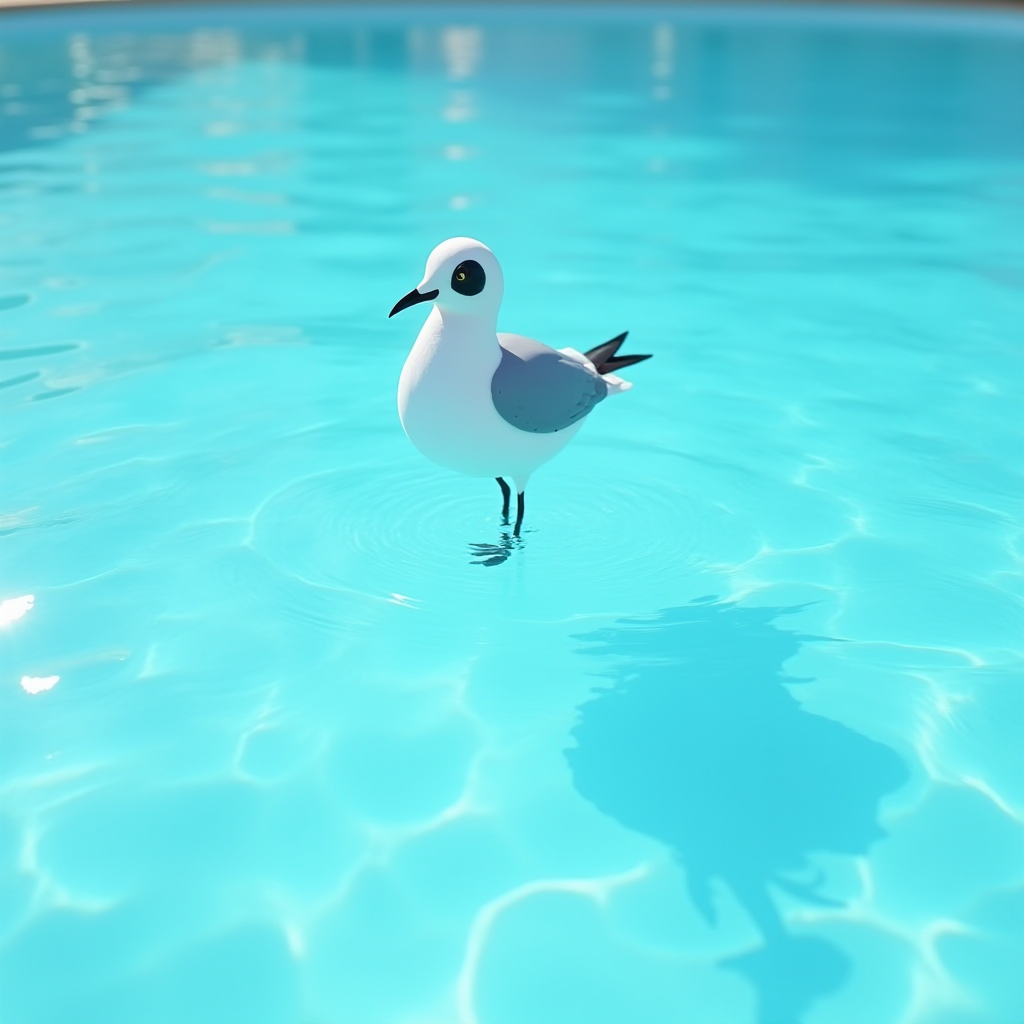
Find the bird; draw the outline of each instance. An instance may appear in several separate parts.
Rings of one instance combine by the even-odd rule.
[[[647,359],[650,355],[617,355],[628,331],[583,353],[571,348],[555,349],[526,336],[497,332],[497,319],[505,288],[501,266],[489,247],[470,237],[453,237],[438,244],[429,255],[421,282],[394,305],[388,318],[418,303],[433,302],[433,306],[404,364],[398,386],[398,412],[404,432],[419,451],[438,465],[475,477],[494,477],[501,488],[504,520],[508,523],[512,482],[518,498],[513,537],[519,538],[525,512],[525,489],[533,472],[567,446],[592,410],[607,397],[629,390],[633,386],[614,372]]]

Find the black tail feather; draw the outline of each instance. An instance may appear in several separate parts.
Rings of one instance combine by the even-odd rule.
[[[628,332],[625,332],[612,339],[586,352],[585,356],[597,367],[607,360],[615,355],[627,336]]]
[[[650,354],[644,355],[616,356],[616,354],[627,336],[628,332],[624,332],[616,337],[586,352],[585,356],[593,363],[599,374],[603,375],[650,358]]]
[[[635,364],[651,358],[651,354],[642,354],[638,355],[631,355],[613,358],[605,361],[597,367],[599,374],[603,375]]]

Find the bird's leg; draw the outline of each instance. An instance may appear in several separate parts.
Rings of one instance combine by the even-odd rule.
[[[509,558],[515,548],[519,546],[520,531],[525,511],[525,492],[517,492],[517,514],[514,529],[511,535],[507,532],[502,532],[499,544],[475,543],[470,545],[473,564],[492,566],[500,565]],[[500,476],[497,480],[502,489],[504,501],[503,518],[505,527],[509,525],[508,515],[511,490],[506,482]]]
[[[496,479],[501,489],[503,500],[502,516],[507,524],[509,515],[510,505],[511,489],[501,476]]]
[[[517,494],[517,512],[515,524],[513,532],[513,537],[519,537],[520,533],[520,528],[523,520],[525,509],[525,490]]]

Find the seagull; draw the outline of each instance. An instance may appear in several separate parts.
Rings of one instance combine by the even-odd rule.
[[[398,387],[398,409],[402,426],[412,443],[434,463],[471,476],[496,478],[502,492],[504,521],[508,522],[512,482],[517,492],[517,509],[513,537],[519,537],[525,511],[525,489],[533,472],[563,449],[580,429],[585,418],[605,398],[633,387],[613,372],[651,357],[647,355],[617,355],[626,332],[584,353],[571,348],[557,350],[523,335],[496,332],[497,317],[503,294],[503,277],[499,261],[486,245],[468,237],[454,237],[439,244],[429,255],[421,282],[395,304],[388,318],[420,302],[434,303],[404,365]]]

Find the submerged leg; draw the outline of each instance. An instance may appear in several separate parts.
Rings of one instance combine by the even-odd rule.
[[[514,538],[520,536],[520,528],[523,520],[525,509],[525,490],[517,494],[517,513],[513,533]]]
[[[496,479],[501,489],[503,500],[502,516],[507,521],[509,514],[511,491],[509,485],[505,482],[503,478],[499,477]]]
[[[513,533],[501,532],[499,544],[475,543],[469,545],[473,563],[488,566],[498,566],[509,558],[515,548],[519,546],[518,540],[525,509],[525,501],[524,492],[517,492],[517,514]],[[509,523],[508,516],[511,490],[506,482],[500,476],[497,481],[501,487],[504,500],[503,517],[503,526],[507,527]]]

